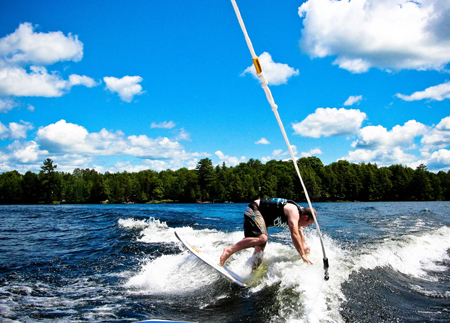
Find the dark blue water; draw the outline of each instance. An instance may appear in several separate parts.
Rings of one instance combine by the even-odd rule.
[[[252,275],[249,261],[252,251],[244,250],[230,258],[227,265],[250,282],[251,287],[245,290],[228,282],[187,252],[174,236],[174,229],[192,244],[218,259],[223,248],[241,239],[243,235],[241,226],[245,204],[91,205],[25,206],[0,206],[0,322],[132,322],[151,319],[183,320],[197,322],[450,322],[450,225],[449,202],[417,202],[413,203],[316,203],[330,267],[330,281],[323,281],[322,251],[315,227],[307,228],[306,235],[312,250],[311,259],[315,265],[304,264],[293,247],[288,232],[272,228],[262,267]]]

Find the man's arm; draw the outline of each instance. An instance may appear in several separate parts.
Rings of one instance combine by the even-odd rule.
[[[292,241],[296,249],[306,263],[313,264],[308,258],[303,242],[304,240],[303,233],[298,225],[299,219],[298,209],[293,205],[286,205],[285,210],[288,219],[288,223]]]

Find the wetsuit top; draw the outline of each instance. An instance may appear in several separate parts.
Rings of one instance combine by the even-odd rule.
[[[258,209],[263,217],[267,227],[278,226],[287,226],[287,218],[284,212],[284,207],[287,203],[291,203],[297,206],[300,215],[303,209],[293,201],[281,198],[264,198],[260,200],[260,204]]]

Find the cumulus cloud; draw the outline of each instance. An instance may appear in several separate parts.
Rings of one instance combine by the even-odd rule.
[[[429,158],[428,163],[427,161],[427,166],[432,169],[448,169],[450,164],[450,150],[444,149],[440,149],[440,150],[433,152]]]
[[[9,98],[0,98],[0,112],[5,113],[13,109],[13,108],[18,106],[20,104],[18,104],[13,100]]]
[[[283,150],[281,149],[275,149],[270,156],[262,157],[261,160],[263,162],[267,162],[271,160],[285,160],[283,161],[291,160],[291,157],[289,151],[287,150],[283,152]],[[294,156],[296,156],[298,152],[297,153],[297,148],[295,145],[291,145],[291,148],[293,152]]]
[[[47,126],[39,128],[33,141],[26,141],[26,131],[32,129],[32,125],[23,121],[19,124],[11,123],[7,125],[0,124],[0,139],[9,139],[15,141],[8,146],[0,148],[0,171],[8,171],[14,169],[22,172],[39,170],[40,165],[45,158],[52,158],[57,164],[61,164],[61,171],[71,171],[75,168],[92,168],[100,170],[106,170],[114,172],[135,169],[153,169],[157,170],[170,169],[177,169],[183,167],[194,168],[200,158],[208,157],[209,154],[201,152],[187,152],[181,144],[166,137],[151,138],[145,135],[133,135],[127,136],[121,131],[110,131],[103,129],[98,132],[90,132],[82,126],[61,120]],[[111,157],[116,158],[124,156],[130,164],[118,162],[112,167],[110,164]],[[234,158],[227,156],[222,156],[232,162]],[[134,166],[130,166],[132,162]]]
[[[4,96],[55,97],[60,97],[69,91],[73,85],[83,85],[88,87],[92,87],[96,85],[96,82],[92,79],[86,76],[70,75],[69,80],[64,80],[61,76],[56,73],[48,74],[46,67],[31,66],[29,74],[23,67],[7,67],[0,70],[0,95]]]
[[[44,33],[40,32],[38,33],[34,32],[34,27],[29,23],[23,23],[17,28],[15,32],[0,39],[0,65],[27,65],[31,64],[44,65],[50,65],[62,61],[81,61],[83,54],[83,43],[79,41],[77,35],[73,36],[70,32],[66,37],[61,31]]]
[[[423,91],[417,91],[410,95],[405,95],[398,93],[395,95],[399,98],[406,101],[416,101],[426,99],[434,100],[439,101],[450,98],[450,81],[439,85],[433,86],[428,88]]]
[[[440,148],[444,148],[450,146],[450,116],[445,118],[444,118],[429,132],[423,136],[421,142],[424,146],[424,150],[430,150]]]
[[[377,149],[373,150],[363,149],[358,149],[354,151],[349,152],[348,156],[342,158],[350,162],[359,163],[363,162],[368,163],[376,163],[380,166],[387,166],[397,164],[409,165],[415,162],[417,159],[416,155],[406,153],[399,147],[395,147],[391,149]]]
[[[276,149],[278,150],[274,150],[270,156],[264,157],[261,158],[262,162],[267,162],[271,160],[283,159],[282,158],[282,153],[283,153],[282,149]]]
[[[450,60],[450,2],[446,0],[423,0],[419,1],[401,0],[397,1],[385,0],[368,0],[346,1],[322,0],[308,0],[299,7],[299,15],[303,20],[302,38],[299,43],[303,51],[313,58],[331,56],[335,56],[334,64],[353,73],[362,73],[367,71],[371,68],[389,69],[442,70]]]
[[[151,127],[151,128],[155,128],[170,129],[174,128],[177,125],[172,121],[163,121],[165,122],[158,123],[152,122]]]
[[[4,125],[0,122],[0,139],[4,140],[5,139],[13,140],[15,139],[26,138],[27,134],[27,131],[34,129],[33,125],[28,122],[22,121],[19,123],[14,122],[10,122],[8,127]]]
[[[215,155],[219,157],[220,160],[226,162],[227,165],[230,166],[235,166],[242,162],[245,162],[246,159],[243,155],[239,160],[237,157],[233,157],[226,155],[224,155],[221,151],[217,151],[216,150]]]
[[[82,75],[84,76],[73,74],[69,76],[69,78],[67,87],[70,88],[73,86],[78,85],[82,85],[89,88],[93,87],[98,85],[97,81],[96,83],[92,78]]]
[[[183,128],[181,128],[178,134],[175,138],[175,140],[191,141],[190,140],[190,133],[188,132]]]
[[[182,167],[186,167],[189,169],[195,169],[198,162],[198,158],[194,158],[186,161],[182,161],[177,159],[163,160],[143,159],[141,164],[136,164],[129,161],[119,162],[115,163],[112,167],[109,167],[106,171],[113,173],[126,171],[129,172],[138,172],[144,170],[151,169],[159,172],[170,169],[178,169]],[[96,166],[95,169],[100,172],[105,172],[105,169],[101,166]]]
[[[79,41],[77,36],[73,36],[69,33],[67,37],[61,32],[38,33],[34,32],[33,27],[30,23],[25,23],[20,25],[15,32],[0,39],[0,96],[29,96],[52,97],[59,97],[70,91],[71,87],[75,85],[80,85],[91,87],[98,85],[94,80],[86,76],[74,75],[70,75],[68,80],[64,80],[58,73],[54,72],[49,73],[44,66],[63,61],[78,61],[82,59],[83,53],[83,44]],[[6,111],[3,107],[2,112]],[[10,104],[5,107],[9,108]]]
[[[256,144],[260,145],[258,144],[267,145],[271,143],[267,140],[267,139],[263,137],[264,138],[262,138],[254,143]]]
[[[119,79],[115,77],[104,77],[103,79],[106,84],[106,88],[113,93],[118,93],[118,94],[122,101],[128,102],[128,103],[132,101],[135,95],[140,95],[144,93],[142,90],[142,86],[138,83],[142,82],[142,77],[138,76],[125,76]]]
[[[298,123],[294,123],[292,126],[296,134],[308,137],[318,138],[322,136],[326,137],[331,136],[343,136],[352,135],[358,132],[362,123],[366,118],[366,114],[357,109],[318,108],[314,113],[309,115],[306,119]]]
[[[277,63],[274,62],[270,54],[265,52],[259,56],[259,60],[263,71],[269,85],[278,85],[287,83],[287,82],[290,77],[298,75],[299,71],[293,68],[288,66],[287,64]],[[250,65],[242,74],[243,75],[249,73],[258,79],[254,65]]]
[[[12,151],[12,156],[15,161],[24,164],[36,162],[41,154],[38,145],[34,141],[22,143],[18,141],[16,141],[7,148]]]
[[[358,132],[358,139],[352,143],[352,147],[357,149],[348,153],[348,155],[342,158],[354,163],[367,162],[376,163],[381,166],[388,166],[394,164],[402,164],[412,168],[416,167],[420,164],[425,164],[431,170],[448,170],[450,167],[449,150],[447,149],[450,145],[450,116],[442,119],[436,126],[426,126],[414,120],[410,120],[402,126],[398,125],[394,127],[389,131],[385,128],[381,126],[369,126],[362,129]],[[418,138],[422,139],[418,142]]]
[[[365,147],[366,148],[391,147],[407,147],[413,144],[415,138],[419,136],[424,135],[427,131],[427,127],[421,123],[411,119],[402,126],[398,125],[394,127],[389,131],[385,128],[381,126],[368,126],[361,129],[358,133],[358,139],[352,143],[352,147],[357,148]]]
[[[314,148],[307,152],[301,152],[301,157],[308,157],[315,156],[319,155],[323,153],[320,148]]]
[[[360,96],[351,96],[345,101],[343,105],[346,106],[350,106],[360,102],[362,99],[362,95],[358,95]]]
[[[40,127],[37,133],[36,142],[39,143],[41,148],[53,153],[72,153],[95,156],[111,156],[128,155],[142,158],[165,159],[169,159],[174,158],[183,160],[205,156],[207,155],[203,153],[187,153],[182,145],[165,137],[151,138],[145,135],[133,135],[126,137],[124,133],[120,131],[113,132],[103,129],[99,132],[95,133],[90,133],[83,127],[79,125],[68,123],[64,120],[61,120],[45,127]]]

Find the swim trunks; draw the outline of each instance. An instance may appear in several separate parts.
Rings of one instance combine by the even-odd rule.
[[[297,206],[300,214],[303,208],[299,206],[293,201],[280,198],[264,198],[260,200],[259,208],[255,202],[250,203],[247,207],[244,213],[244,231],[245,237],[256,237],[262,234],[267,234],[267,227],[277,226],[286,227],[288,226],[287,221],[288,220],[284,212],[284,207],[287,203],[291,203]]]
[[[258,206],[255,202],[251,202],[247,207],[244,213],[244,233],[245,237],[257,237],[262,234],[267,234],[267,229],[264,218],[258,208]]]

